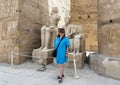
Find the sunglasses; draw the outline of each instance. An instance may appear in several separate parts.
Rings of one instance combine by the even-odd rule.
[[[62,33],[66,33],[64,32],[59,32]]]

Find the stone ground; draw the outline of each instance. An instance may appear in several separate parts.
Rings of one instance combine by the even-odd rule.
[[[47,70],[43,72],[40,72],[36,70],[41,66],[37,64],[32,62],[27,62],[27,63],[20,65],[15,65],[12,69],[10,65],[11,64],[6,64],[0,63],[0,85],[59,85],[56,78],[58,74],[59,70],[58,67],[57,67],[52,64],[47,66]],[[78,70],[78,74],[80,75],[80,79],[73,79],[74,70],[72,69],[67,69],[66,67],[65,71],[65,75],[64,82],[60,85],[120,85],[120,81],[118,80],[116,80],[109,78],[101,76],[95,73],[94,71],[90,70],[88,65],[85,65],[83,69],[82,70]]]

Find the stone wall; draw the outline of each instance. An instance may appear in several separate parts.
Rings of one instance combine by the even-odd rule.
[[[11,53],[11,49],[12,50],[18,46],[19,45],[15,43],[15,40],[19,34],[18,29],[18,12],[15,11],[18,9],[18,0],[10,0],[4,1],[6,0],[0,0],[0,62],[9,62],[10,57]],[[18,51],[17,49],[16,51]]]
[[[11,50],[12,51],[14,52],[14,63],[21,63],[25,61],[26,61],[26,57],[22,55],[31,55],[33,49],[36,48],[40,47],[40,30],[41,26],[47,22],[48,12],[48,1],[46,0],[0,0],[0,62],[5,62],[10,63]]]
[[[98,51],[96,50],[98,50],[98,46],[97,41],[98,43],[97,38],[97,2],[99,1],[95,0],[71,0],[71,13],[72,19],[71,23],[74,24],[80,25],[82,26],[84,35],[86,39],[86,50]]]

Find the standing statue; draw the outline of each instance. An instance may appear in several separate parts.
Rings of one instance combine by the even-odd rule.
[[[58,33],[58,28],[57,28],[58,23],[60,19],[60,16],[58,15],[58,10],[57,7],[53,7],[51,14],[49,17],[48,25],[44,26],[41,28],[41,46],[40,49],[44,49],[44,50],[49,49],[49,45],[53,47],[53,42],[56,36],[57,36],[57,33]],[[50,44],[50,38],[52,38],[51,44]],[[51,37],[52,36],[52,37]]]
[[[76,24],[75,29],[76,27],[76,31],[73,41],[74,47],[74,51],[72,52],[77,53],[79,53],[80,51],[81,40],[80,42],[82,34],[81,31],[82,33],[82,27],[81,26],[77,26]]]

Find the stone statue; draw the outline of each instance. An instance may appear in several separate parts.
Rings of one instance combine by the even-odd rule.
[[[57,33],[58,33],[58,28],[57,28],[58,23],[60,19],[60,16],[58,15],[58,10],[57,7],[53,7],[51,14],[49,17],[48,25],[44,26],[41,28],[41,46],[40,49],[44,49],[45,50],[45,49],[49,49],[49,45],[52,45],[53,48],[53,42],[55,38],[57,36]],[[50,44],[50,38],[52,38],[51,44]],[[52,36],[52,37],[51,37]]]
[[[73,50],[73,40],[72,39],[75,33],[74,31],[71,31],[71,29],[73,25],[70,24],[71,18],[72,17],[68,16],[64,18],[65,21],[65,25],[62,27],[65,29],[65,33],[66,37],[68,37],[70,41],[70,45],[71,43],[69,50],[71,53]]]
[[[64,19],[65,21],[65,25],[62,27],[65,28],[65,33],[66,37],[70,38],[71,32],[70,34],[71,30],[70,27],[71,29],[70,22],[70,17],[66,17]]]
[[[62,27],[66,29],[65,30],[66,37],[68,37],[70,41],[70,45],[71,43],[69,51],[71,52],[75,52],[79,53],[80,51],[80,43],[81,45],[80,41],[81,43],[80,39],[82,34],[82,27],[77,25],[70,24],[70,22],[71,18],[69,16],[65,17],[65,25]]]
[[[80,39],[81,41],[82,32],[81,34],[82,30],[82,27],[81,26],[77,26],[76,24],[75,29],[76,27],[76,31],[73,42],[74,46],[74,53],[79,53],[80,51],[80,47],[81,43]]]
[[[74,38],[76,31],[75,25],[72,25],[71,23],[70,27],[70,31],[69,36],[71,38],[69,38],[71,46],[70,47],[70,52],[73,52],[74,50]]]

